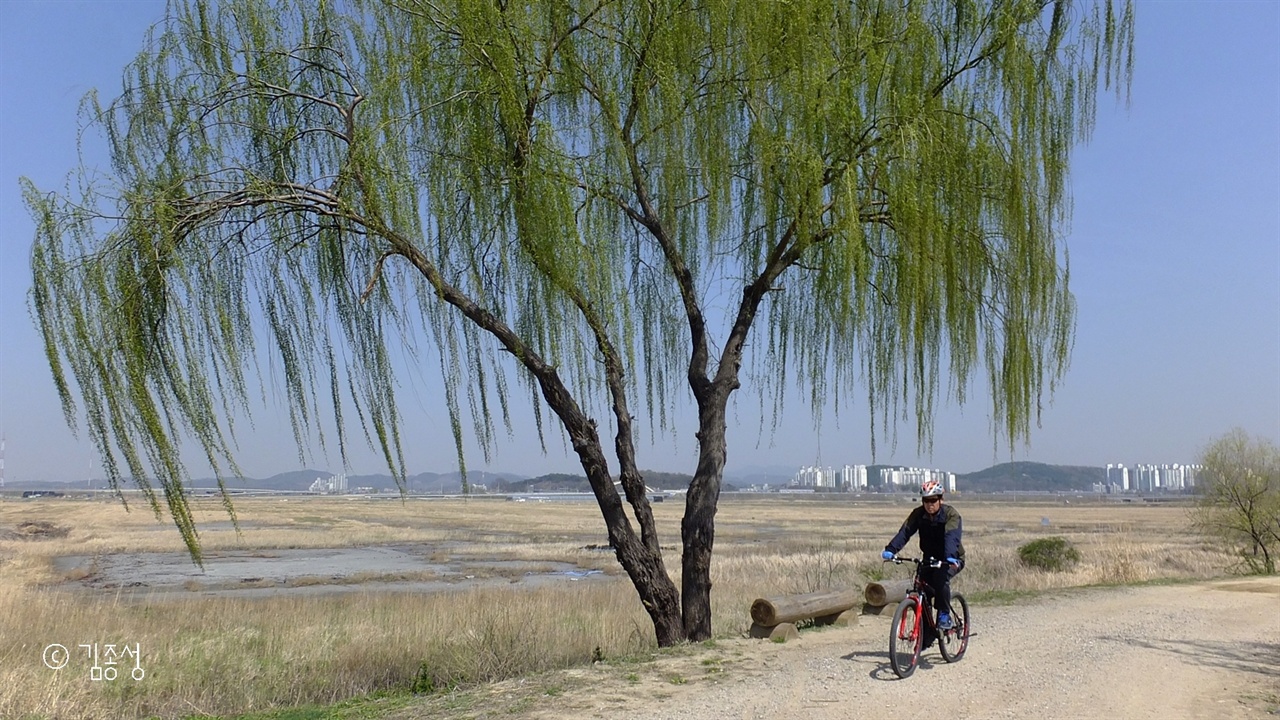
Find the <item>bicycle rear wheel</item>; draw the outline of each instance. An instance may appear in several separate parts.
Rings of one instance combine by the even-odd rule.
[[[952,614],[954,626],[948,630],[940,632],[939,648],[944,659],[948,662],[958,662],[966,652],[970,633],[970,617],[969,608],[965,599],[962,594],[953,594],[951,602]]]
[[[893,616],[889,641],[889,652],[890,664],[894,672],[901,678],[908,678],[917,667],[921,650],[922,626],[920,615],[920,605],[917,599],[909,597],[900,602]]]

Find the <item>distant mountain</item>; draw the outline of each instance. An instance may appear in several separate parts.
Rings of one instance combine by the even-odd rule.
[[[498,483],[495,488],[498,492],[515,493],[590,492],[590,487],[585,477],[580,475],[564,474],[555,473],[526,479],[512,479]]]
[[[549,474],[533,478],[505,482],[495,487],[501,492],[520,493],[573,492],[591,492],[590,485],[585,476],[569,474]],[[653,490],[669,491],[687,489],[692,479],[692,475],[641,470],[646,486]],[[721,489],[725,491],[732,491],[738,489],[731,484],[726,482]]]
[[[318,478],[328,478],[331,472],[305,469],[282,473],[263,479],[246,477],[228,478],[224,479],[224,484],[228,490],[239,490],[248,489],[263,490],[290,491],[305,490]],[[212,488],[217,487],[217,480],[213,478],[200,478],[192,480],[191,486],[198,488]]]
[[[692,475],[680,473],[667,473],[655,471],[642,471],[646,486],[656,490],[686,490],[692,480]],[[727,482],[728,478],[722,478],[722,482]]]
[[[1090,491],[1094,483],[1105,482],[1105,469],[1101,467],[1053,465],[1024,461],[1000,464],[984,470],[965,474],[956,474],[957,490],[975,492],[1028,491],[1052,492],[1071,491]]]
[[[234,478],[225,480],[228,490],[249,489],[284,491],[306,491],[318,479],[327,479],[335,474],[331,471],[306,469],[277,474],[264,479],[250,478]],[[414,493],[432,493],[455,494],[461,492],[461,475],[456,471],[448,473],[426,472],[408,476],[405,484],[408,491]],[[392,476],[385,474],[347,475],[348,488],[353,491],[357,488],[370,488],[375,492],[399,490]],[[467,473],[468,483],[472,486],[483,485],[491,489],[501,483],[524,478],[513,473],[495,473],[484,471],[471,471]],[[212,478],[204,478],[193,481],[194,488],[216,488],[216,480]]]
[[[408,478],[408,488],[410,492],[455,494],[462,492],[461,473],[454,471],[447,473],[422,473]],[[482,486],[491,491],[496,491],[506,483],[523,480],[528,476],[511,473],[480,471],[468,471],[466,477],[468,485],[473,488]],[[389,489],[395,489],[394,484],[390,484]],[[391,478],[383,476],[389,483]]]
[[[743,488],[754,486],[760,487],[767,486],[778,487],[787,485],[796,475],[798,467],[781,465],[751,465],[725,469],[723,477],[724,481],[738,487]]]
[[[1095,483],[1105,482],[1105,469],[1101,467],[1056,465],[1025,461],[1000,464],[980,471],[957,474],[957,489],[963,492],[992,492],[1025,491],[1045,492],[1090,491]],[[483,486],[490,492],[509,493],[545,492],[591,492],[584,475],[566,473],[550,474],[532,478],[518,474],[471,471],[466,476],[472,487]],[[303,469],[274,475],[264,479],[248,478],[233,478],[225,480],[228,491],[245,490],[306,491],[318,479],[326,479],[334,474],[326,470]],[[730,491],[753,485],[785,486],[794,476],[794,470],[784,473],[785,467],[757,467],[724,474],[722,490]],[[410,493],[456,494],[461,492],[460,474],[455,471],[447,473],[423,472],[406,478],[406,488]],[[642,471],[647,486],[656,490],[685,490],[692,478],[689,474]],[[369,488],[376,492],[399,491],[389,474],[348,475],[348,489]],[[56,482],[9,482],[10,489],[41,489],[72,490],[85,487],[102,488],[105,484],[99,479],[91,484]],[[872,465],[867,467],[870,489],[879,490],[881,468],[898,466]],[[193,488],[207,489],[216,487],[216,481],[210,477],[192,481]],[[126,480],[122,487],[131,487]]]
[[[966,492],[993,492],[1016,491],[1047,492],[1090,491],[1095,483],[1105,482],[1105,469],[1100,467],[1051,465],[1033,462],[1012,462],[994,466],[985,470],[956,475],[957,489]],[[551,474],[533,478],[506,482],[489,486],[491,490],[502,492],[590,492],[589,485],[584,476],[569,474]],[[725,474],[723,490],[735,490],[742,487],[767,484],[776,487],[785,485],[794,477],[794,473],[784,475],[775,471],[764,471],[745,476]],[[682,490],[687,488],[692,477],[686,474],[643,471],[646,485],[656,490]],[[873,465],[867,467],[868,480],[872,491],[880,488],[880,469],[899,466]]]

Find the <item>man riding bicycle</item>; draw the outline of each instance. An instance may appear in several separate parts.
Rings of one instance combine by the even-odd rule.
[[[925,480],[920,489],[922,504],[912,510],[898,532],[881,553],[884,560],[893,559],[915,533],[919,532],[919,544],[922,555],[927,558],[946,559],[943,567],[933,568],[920,564],[919,573],[935,594],[935,606],[939,609],[938,626],[943,630],[952,628],[950,579],[965,567],[961,516],[955,508],[943,503],[943,486],[938,480]]]

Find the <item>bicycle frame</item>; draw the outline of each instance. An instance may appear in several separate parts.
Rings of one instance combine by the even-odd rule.
[[[936,625],[933,603],[930,596],[930,589],[917,573],[914,579],[913,587],[905,594],[914,599],[918,607],[914,631],[918,633],[923,629],[933,630]]]
[[[890,562],[897,564],[905,562],[912,562],[917,566],[914,573],[912,586],[906,593],[906,597],[914,598],[919,608],[918,618],[922,615],[929,629],[936,626],[933,599],[933,590],[924,579],[922,572],[924,567],[935,568],[941,568],[945,562],[931,559],[921,559],[906,557],[899,557]],[[922,622],[917,622],[918,627]]]

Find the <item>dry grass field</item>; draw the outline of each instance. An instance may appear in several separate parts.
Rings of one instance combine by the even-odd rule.
[[[602,582],[470,587],[444,592],[281,593],[266,598],[239,598],[187,593],[158,593],[143,597],[87,588],[94,569],[58,572],[56,557],[182,551],[177,532],[136,499],[127,512],[115,498],[20,500],[0,498],[0,686],[0,718],[184,717],[237,714],[386,693],[424,692],[514,677],[590,662],[593,657],[642,657],[653,651],[652,628],[625,576],[607,550],[603,523],[594,502],[505,502],[500,500],[261,497],[237,499],[238,534],[218,501],[201,499],[197,517],[206,552],[409,544],[454,560],[510,560],[566,562],[614,576]],[[954,584],[974,602],[1003,602],[1020,594],[1077,586],[1204,578],[1225,575],[1231,560],[1191,533],[1185,505],[1022,499],[1015,501],[955,496],[948,500],[963,512],[968,566]],[[877,553],[897,529],[913,501],[878,497],[828,499],[725,494],[717,519],[713,599],[716,636],[740,636],[750,625],[748,609],[754,598],[837,587],[857,587],[905,569],[882,565]],[[1054,535],[1066,537],[1081,551],[1080,565],[1060,574],[1028,570],[1018,562],[1017,548],[1032,539]],[[654,505],[672,576],[679,578],[679,523],[683,505],[678,498]],[[140,657],[119,663],[116,680],[91,680],[90,650],[79,644],[138,648]],[[69,649],[66,667],[51,671],[42,653],[55,642]],[[146,674],[141,681],[128,676],[139,665]],[[382,579],[373,571],[359,577],[370,582]]]

